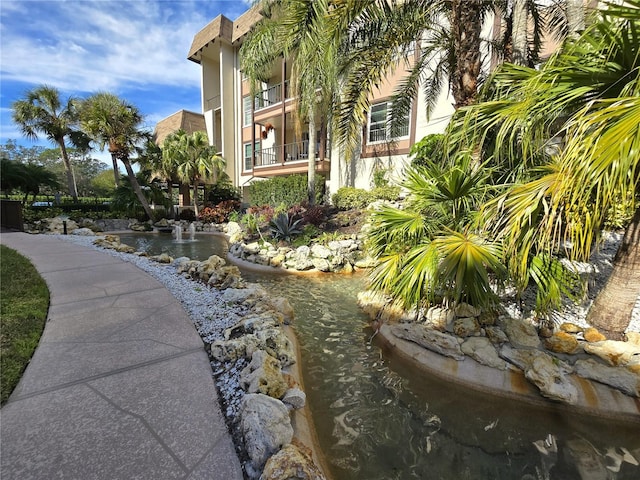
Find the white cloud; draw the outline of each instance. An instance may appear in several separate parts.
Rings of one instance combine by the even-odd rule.
[[[38,84],[46,77],[47,83],[67,91],[79,91],[118,90],[126,86],[157,84],[199,87],[199,67],[185,59],[194,35],[213,18],[202,7],[207,5],[210,12],[212,2],[194,1],[164,2],[160,1],[132,1],[123,3],[114,1],[88,2],[30,2],[31,8],[24,10],[19,2],[3,2],[2,22],[2,76],[7,80]]]

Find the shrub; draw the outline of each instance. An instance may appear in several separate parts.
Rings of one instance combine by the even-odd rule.
[[[291,241],[292,237],[302,233],[300,227],[302,220],[284,213],[281,213],[274,217],[269,224],[271,234],[274,239],[279,240]]]
[[[269,205],[263,205],[259,206],[253,206],[246,210],[248,214],[255,215],[258,223],[267,223],[271,221],[275,214],[274,208]]]
[[[229,220],[231,213],[238,210],[240,207],[240,202],[237,200],[224,200],[214,207],[205,207],[198,216],[201,221],[207,223],[223,223]]]
[[[374,200],[372,193],[366,190],[353,187],[342,187],[332,196],[332,201],[335,207],[341,210],[345,210],[357,208],[364,208]]]
[[[371,193],[373,198],[376,200],[382,200],[393,201],[398,199],[401,189],[397,186],[384,186],[382,187],[378,187],[373,189]]]
[[[229,183],[218,183],[208,188],[207,200],[213,205],[219,205],[222,201],[233,200],[240,201],[241,197],[239,191]]]
[[[438,163],[443,154],[442,147],[444,136],[443,134],[429,134],[424,137],[418,142],[411,147],[410,153],[413,157],[411,161],[411,166],[425,166],[432,162]]]
[[[196,220],[196,215],[193,209],[183,209],[179,214],[179,219],[192,222]]]
[[[313,225],[317,227],[325,221],[327,217],[325,208],[321,206],[316,205],[308,208],[302,212],[302,216],[304,223]]]
[[[302,203],[308,199],[307,188],[307,175],[291,175],[284,177],[276,177],[266,180],[253,182],[249,188],[249,195],[252,204],[257,205],[267,204],[275,207],[282,203],[288,208],[293,205]],[[323,176],[317,174],[316,179],[316,203],[321,203],[324,197],[325,189],[325,180]]]

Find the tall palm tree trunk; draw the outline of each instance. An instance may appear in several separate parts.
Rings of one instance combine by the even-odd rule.
[[[454,44],[455,67],[451,81],[451,87],[456,109],[474,103],[476,98],[480,71],[480,54],[481,12],[481,0],[452,0],[452,12],[451,27]]]
[[[527,57],[527,44],[528,22],[526,6],[526,0],[515,0],[513,5],[512,36],[512,62],[521,65],[525,65]]]
[[[114,178],[114,182],[116,189],[120,184],[120,177],[117,160],[118,157],[116,152],[111,152],[112,163],[113,165]]]
[[[197,218],[199,212],[198,211],[198,181],[195,177],[193,180],[193,202],[194,212]]]
[[[596,298],[587,316],[587,322],[602,331],[610,338],[621,339],[631,320],[631,313],[640,295],[640,206],[636,211],[631,222],[626,231],[621,244],[614,258],[612,272],[605,286]]]
[[[123,158],[122,161],[125,166],[126,171],[133,190],[141,204],[145,212],[149,219],[153,219],[153,213],[146,198],[143,193],[139,183],[138,182],[130,162],[128,158]]]
[[[78,196],[77,191],[70,160],[66,148],[66,146],[63,139],[57,141],[60,149],[65,171],[69,192],[73,199],[73,200],[77,202]]]
[[[309,205],[315,205],[315,167],[316,145],[316,134],[315,115],[315,111],[311,111],[309,114],[309,119],[308,136],[309,140],[308,151],[308,199]]]

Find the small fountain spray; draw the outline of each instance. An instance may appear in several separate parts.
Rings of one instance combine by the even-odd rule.
[[[181,242],[182,240],[182,228],[180,224],[176,224],[174,227],[174,231],[175,241],[177,242]]]
[[[195,234],[196,230],[195,225],[194,223],[190,223],[188,230],[189,234],[189,237],[190,241],[194,241],[195,239]]]

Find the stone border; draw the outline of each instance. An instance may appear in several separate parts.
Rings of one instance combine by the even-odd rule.
[[[614,389],[572,374],[576,385],[579,385],[577,404],[569,405],[551,401],[541,396],[539,392],[524,376],[522,372],[513,368],[502,371],[482,365],[468,356],[463,360],[457,360],[440,355],[409,341],[398,338],[392,334],[389,325],[383,324],[378,331],[379,341],[389,348],[405,362],[418,369],[445,380],[454,382],[485,393],[502,396],[535,405],[563,410],[574,409],[588,415],[625,421],[640,422],[640,400],[626,395]]]

